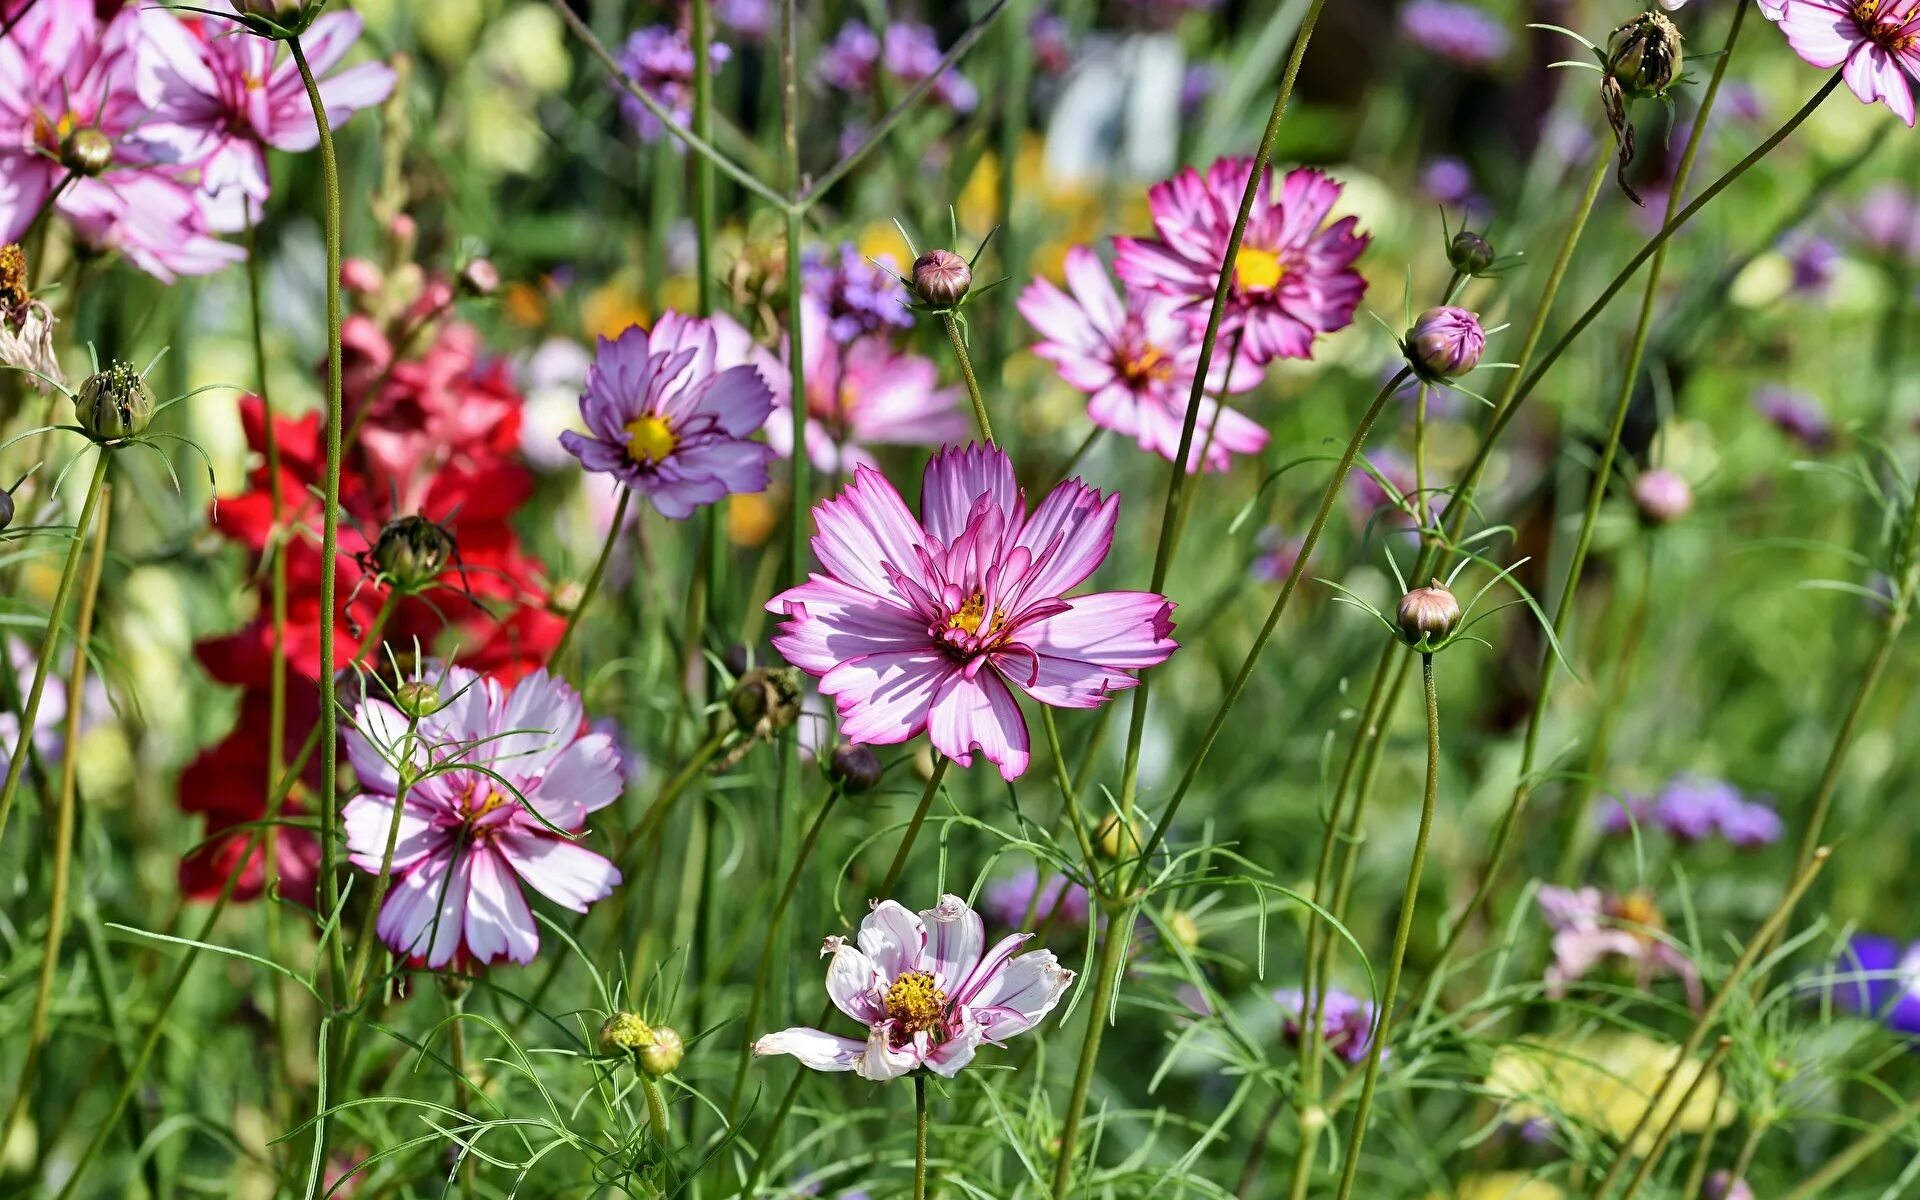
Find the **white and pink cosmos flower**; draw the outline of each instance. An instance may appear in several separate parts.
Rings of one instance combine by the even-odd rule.
[[[1914,85],[1920,78],[1920,0],[1760,0],[1763,13],[1778,24],[1794,51],[1811,66],[1827,69],[1841,67],[1846,84],[1863,103],[1882,102],[1910,128],[1916,124]]]
[[[278,59],[280,42],[238,32],[238,25],[207,19],[184,21],[161,7],[139,9],[140,31],[144,41],[137,74],[137,93],[151,112],[143,134],[169,144],[183,160],[198,162],[209,219],[218,230],[237,231],[261,210],[270,193],[265,148],[304,153],[318,145],[318,130],[304,84],[289,54]],[[337,129],[355,112],[381,103],[392,93],[396,74],[384,63],[367,61],[318,80],[330,127]],[[328,75],[361,36],[363,21],[357,13],[340,12],[321,15],[301,39],[315,77]]]
[[[1068,292],[1043,279],[1035,279],[1017,300],[1020,313],[1043,339],[1032,347],[1034,354],[1055,364],[1063,380],[1088,396],[1088,418],[1096,425],[1135,439],[1141,449],[1175,461],[1201,348],[1201,335],[1183,314],[1184,301],[1168,295],[1129,290],[1121,297],[1092,249],[1078,245],[1067,252],[1064,269]],[[1259,453],[1269,440],[1266,430],[1244,415],[1203,397],[1187,462],[1187,471],[1227,469],[1233,454]],[[1243,354],[1238,362],[1231,361],[1229,339],[1222,339],[1210,364],[1206,386],[1213,391],[1247,392],[1260,385],[1260,368]]]
[[[620,751],[608,734],[582,732],[583,710],[579,695],[563,681],[538,671],[509,688],[464,668],[452,668],[440,686],[447,707],[421,721],[414,739],[407,738],[407,718],[387,702],[370,698],[359,705],[345,744],[363,791],[346,804],[342,814],[350,860],[372,874],[381,869],[404,767],[414,779],[405,794],[392,868],[393,881],[376,923],[380,938],[394,951],[437,970],[458,959],[483,964],[502,958],[524,965],[539,949],[538,929],[522,888],[523,883],[560,906],[582,914],[622,881],[617,866],[577,841],[588,815],[616,801],[623,789]]]
[[[924,471],[919,520],[884,476],[863,466],[843,493],[816,506],[813,548],[826,572],[771,599],[768,610],[787,617],[773,643],[790,663],[820,678],[820,691],[835,699],[843,737],[856,744],[896,744],[927,731],[936,750],[967,767],[977,749],[1010,781],[1025,772],[1030,758],[1030,736],[1013,691],[1052,707],[1093,708],[1137,681],[1130,672],[1156,666],[1174,653],[1172,603],[1158,593],[1114,591],[1067,597],[1101,565],[1112,544],[1120,502],[1074,479],[1063,482],[1030,514],[1007,455],[992,445],[941,450]]]
[[[876,1082],[896,1078],[922,1067],[950,1078],[973,1059],[981,1045],[997,1045],[1036,1026],[1053,1010],[1076,976],[1046,950],[1017,953],[1034,935],[1014,933],[987,949],[982,919],[959,896],[946,894],[936,907],[916,914],[892,900],[875,903],[852,944],[838,935],[825,938],[821,955],[830,957],[825,986],[834,1006],[868,1029],[863,1039],[797,1026],[760,1037],[753,1047],[756,1056],[788,1054],[814,1070],[854,1073]]]
[[[1230,286],[1222,327],[1223,335],[1244,334],[1242,353],[1261,365],[1277,358],[1311,358],[1315,338],[1349,326],[1367,285],[1353,265],[1370,240],[1356,230],[1356,217],[1327,222],[1343,186],[1318,170],[1291,170],[1277,189],[1270,171],[1257,190]],[[1157,239],[1116,238],[1116,273],[1131,287],[1180,297],[1188,319],[1203,325],[1215,293],[1238,209],[1253,167],[1250,158],[1230,157],[1217,160],[1205,175],[1191,168],[1148,190]]]

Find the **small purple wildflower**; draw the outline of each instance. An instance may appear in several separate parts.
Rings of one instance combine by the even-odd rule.
[[[677,123],[684,125],[690,121],[695,60],[688,34],[661,24],[640,29],[631,34],[619,57],[620,70],[670,113]],[[620,103],[622,114],[643,142],[658,142],[666,133],[665,127],[638,99],[623,91]],[[709,47],[710,68],[716,71],[732,56],[729,46],[713,41]]]
[[[1339,989],[1331,989],[1325,996],[1322,1036],[1325,1046],[1351,1065],[1365,1059],[1370,1046],[1374,1023],[1374,1005]],[[1283,1036],[1294,1045],[1299,1043],[1307,1009],[1306,993],[1299,989],[1282,989],[1272,995],[1283,1011]]]
[[[1024,926],[1030,906],[1033,910],[1035,921],[1065,928],[1084,927],[1090,915],[1089,896],[1085,889],[1059,874],[1051,874],[1043,884],[1036,869],[1029,867],[1013,875],[988,883],[981,898],[981,910],[1002,927],[1018,929]]]
[[[1278,583],[1284,581],[1294,569],[1303,545],[1301,539],[1285,535],[1277,526],[1270,526],[1263,529],[1257,538],[1260,551],[1253,564],[1251,574],[1255,581],[1262,583]]]
[[[1808,448],[1819,449],[1828,446],[1832,439],[1831,421],[1819,399],[1808,393],[1776,385],[1766,385],[1756,391],[1753,401],[1756,411],[1780,431]]]
[[[1637,827],[1644,831],[1652,817],[1652,802],[1650,798],[1638,795],[1629,795],[1621,798],[1610,798],[1596,815],[1595,821],[1600,832],[1609,837],[1629,837]]]
[[[764,39],[773,27],[773,8],[771,0],[717,0],[713,10],[720,23],[731,31],[752,40]]]
[[[1877,257],[1910,264],[1920,261],[1920,206],[1913,194],[1897,184],[1885,183],[1871,189],[1852,212],[1850,222],[1857,244]]]
[[[882,265],[863,258],[856,246],[847,242],[835,254],[810,249],[802,261],[803,286],[826,312],[831,340],[846,345],[867,334],[910,328],[915,318],[907,306],[908,295],[896,276],[887,269],[893,265],[890,259]]]
[[[873,92],[880,69],[908,88],[934,74],[943,57],[932,28],[912,21],[890,24],[881,36],[860,21],[849,21],[820,53],[816,66],[816,77],[826,88],[863,96]],[[933,100],[958,113],[968,113],[978,106],[978,92],[974,85],[956,70],[949,69],[938,78],[929,93]]]
[[[1832,999],[1838,1007],[1883,1021],[1891,1030],[1908,1035],[1920,1035],[1920,942],[1905,943],[1877,935],[1856,934],[1831,972]]]
[[[1420,192],[1428,199],[1444,207],[1483,214],[1491,211],[1492,205],[1476,188],[1472,168],[1463,160],[1449,154],[1429,159],[1422,169],[1419,179]]]
[[[1696,776],[1681,776],[1670,782],[1655,798],[1653,812],[1654,820],[1675,838],[1689,843],[1704,840],[1717,832],[1724,817],[1744,803],[1739,790],[1724,781]]]
[[[1791,236],[1782,247],[1791,268],[1791,289],[1795,294],[1822,299],[1831,288],[1842,253],[1836,243],[1816,234],[1804,233]]]
[[[1776,843],[1784,832],[1783,822],[1777,811],[1768,804],[1760,801],[1749,801],[1740,804],[1722,815],[1720,823],[1721,836],[1732,846],[1742,849],[1755,849]]]
[[[1484,70],[1498,63],[1506,55],[1511,38],[1506,27],[1478,7],[1449,0],[1414,0],[1400,12],[1400,31],[1407,40],[1464,69]]]

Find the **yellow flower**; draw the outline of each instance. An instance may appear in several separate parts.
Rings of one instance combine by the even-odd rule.
[[[596,336],[615,337],[633,325],[650,325],[651,315],[640,296],[632,289],[616,281],[609,283],[589,294],[582,307],[582,320],[584,331],[589,337]]]
[[[1566,1193],[1557,1185],[1522,1172],[1512,1171],[1467,1177],[1459,1182],[1454,1191],[1455,1200],[1565,1200]],[[1430,1200],[1443,1200],[1439,1193],[1434,1193]]]
[[[1648,1102],[1678,1060],[1679,1046],[1629,1032],[1607,1032],[1576,1039],[1527,1039],[1509,1046],[1497,1053],[1486,1083],[1491,1093],[1509,1098],[1507,1116],[1517,1122],[1540,1116],[1594,1127],[1616,1142],[1628,1136],[1647,1109]],[[1716,1079],[1704,1080],[1683,1109],[1679,1106],[1703,1066],[1697,1058],[1681,1066],[1677,1080],[1633,1146],[1634,1154],[1646,1154],[1660,1128],[1679,1110],[1679,1132],[1696,1133],[1731,1121],[1733,1103],[1721,1096],[1722,1084]]]

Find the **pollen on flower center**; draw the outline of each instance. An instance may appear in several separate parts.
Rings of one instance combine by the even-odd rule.
[[[887,989],[884,1000],[886,1012],[903,1031],[915,1033],[928,1031],[938,1024],[947,1002],[947,995],[938,989],[933,975],[920,971],[911,971],[903,974]]]
[[[993,612],[991,620],[987,619],[984,597],[978,592],[968,597],[956,611],[949,616],[947,623],[948,629],[961,631],[971,636],[980,636],[984,624],[989,635],[1005,622],[1005,613],[997,609]]]
[[[1173,364],[1170,358],[1157,347],[1147,346],[1126,361],[1122,370],[1129,383],[1136,384],[1171,378],[1173,370]]]
[[[642,415],[626,423],[625,428],[629,436],[626,445],[630,457],[636,462],[648,465],[658,464],[674,452],[679,442],[679,437],[664,418],[653,415]]]
[[[1286,273],[1279,256],[1273,252],[1243,246],[1236,261],[1235,278],[1237,285],[1244,291],[1271,291],[1279,285]]]
[[[484,817],[511,802],[511,797],[497,786],[488,781],[472,785],[464,797],[464,809],[469,820],[477,820]]]

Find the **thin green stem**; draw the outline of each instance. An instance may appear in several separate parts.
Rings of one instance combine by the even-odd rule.
[[[1878,1122],[1846,1147],[1828,1157],[1821,1166],[1782,1196],[1780,1200],[1810,1200],[1827,1194],[1832,1186],[1850,1173],[1903,1129],[1909,1129],[1920,1116],[1920,1096]]]
[[[952,312],[943,312],[940,319],[960,368],[981,437],[985,442],[992,443],[994,439],[988,414],[967,348],[965,339]]]
[[[803,282],[801,261],[802,211],[797,203],[801,188],[798,140],[799,113],[797,44],[798,16],[796,0],[782,0],[779,54],[781,102],[781,131],[787,200],[786,217],[786,298],[790,388],[791,452],[789,456],[792,489],[787,516],[787,579],[790,587],[804,580],[806,573],[805,525],[811,499],[810,464],[806,436],[807,415],[803,323]]]
[[[1631,1200],[1663,1156],[1689,1110],[1697,1092],[1718,1071],[1732,1044],[1731,1037],[1722,1036],[1692,1079],[1668,1118],[1664,1121],[1647,1154],[1643,1156],[1618,1200]],[[1596,1190],[1595,1200],[1602,1194]]]
[[[18,738],[11,750],[4,786],[0,788],[0,840],[4,839],[8,819],[29,758],[28,748],[36,731],[42,699],[53,670],[53,659],[60,641],[61,623],[80,573],[80,565],[94,516],[103,495],[111,450],[102,445],[91,448],[98,456],[49,612],[34,675],[20,713]],[[74,696],[71,701],[77,705],[80,697]]]
[[[920,1070],[913,1073],[914,1083],[916,1118],[916,1150],[913,1200],[926,1200],[927,1182],[929,1111],[927,1093],[927,1071]]]
[[[1439,717],[1432,653],[1422,653],[1421,661],[1426,710],[1427,740],[1427,766],[1421,813],[1385,983],[1375,1012],[1383,1015],[1390,1010],[1396,996],[1415,915],[1421,878],[1436,806],[1440,754]],[[1346,1200],[1351,1195],[1368,1126],[1372,1102],[1387,1039],[1383,1021],[1377,1020],[1370,1043],[1361,1094],[1357,1101],[1352,1132],[1347,1147],[1337,1199]]]
[[[713,259],[713,248],[716,223],[714,165],[704,153],[693,157],[693,204],[696,232],[697,305],[701,316],[711,316],[714,310],[715,269]],[[712,141],[713,95],[711,64],[711,0],[691,0],[691,35],[694,63],[692,131],[704,141]]]
[[[1087,1004],[1088,1030],[1083,1040],[1060,1138],[1060,1145],[1052,1182],[1053,1200],[1065,1200],[1071,1190],[1077,1141],[1096,1066],[1101,1039],[1098,1032],[1107,1024],[1119,975],[1124,968],[1123,951],[1127,940],[1122,931],[1131,928],[1134,909],[1127,906],[1110,910],[1107,933],[1101,939],[1099,956],[1095,969],[1094,990]]]
[[[348,1002],[356,1008],[363,1000],[362,992],[372,955],[378,916],[392,883],[392,867],[414,771],[412,763],[419,722],[417,716],[409,715],[404,736],[393,752],[397,760],[394,764],[399,780],[380,866],[374,881],[372,895],[362,919],[355,943],[355,953],[346,994]],[[348,1041],[342,1036],[342,1045]]]
[[[657,1144],[666,1148],[670,1131],[668,1113],[658,1082],[644,1070],[637,1070],[638,1076],[647,1107],[652,1134]]]
[[[561,667],[564,655],[587,607],[597,592],[617,541],[624,529],[627,511],[632,497],[632,491],[623,485],[616,503],[609,532],[579,597],[569,613],[561,635],[548,658],[548,669],[556,673]]]

